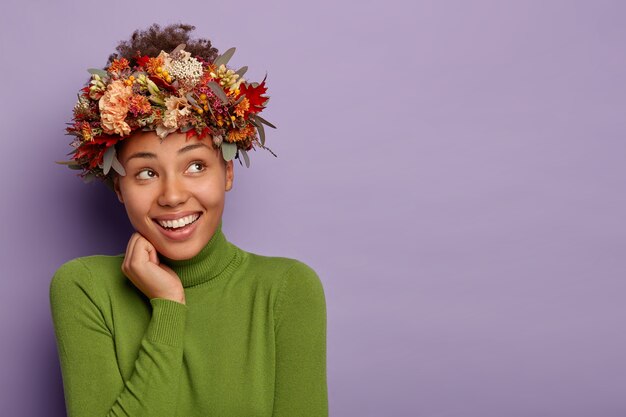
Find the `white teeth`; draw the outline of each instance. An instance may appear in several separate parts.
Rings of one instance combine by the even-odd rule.
[[[179,228],[184,226],[195,221],[199,216],[199,214],[195,214],[193,215],[187,216],[182,218],[171,221],[158,221],[159,224],[164,227],[173,228]]]

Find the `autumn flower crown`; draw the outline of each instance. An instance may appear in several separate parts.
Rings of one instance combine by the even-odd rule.
[[[71,161],[56,161],[73,169],[82,170],[80,175],[86,183],[96,178],[107,179],[111,168],[124,176],[125,172],[116,155],[115,144],[136,131],[154,131],[162,139],[172,132],[186,133],[187,138],[196,137],[200,140],[210,134],[214,147],[220,148],[225,161],[229,161],[242,155],[248,168],[250,163],[247,152],[257,146],[267,150],[276,156],[265,144],[264,125],[276,127],[259,115],[270,99],[266,96],[265,77],[261,83],[247,82],[243,77],[247,69],[246,65],[235,72],[226,65],[236,50],[231,48],[211,62],[204,61],[200,56],[192,57],[190,53],[184,50],[186,44],[181,44],[169,53],[163,51],[156,57],[138,55],[130,61],[124,58],[114,59],[106,69],[89,69],[91,79],[78,95],[78,100],[73,110],[73,120],[66,129],[66,134],[76,136],[70,145],[75,149],[67,155],[73,155]]]

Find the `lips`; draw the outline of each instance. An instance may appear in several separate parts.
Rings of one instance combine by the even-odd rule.
[[[178,241],[183,241],[188,239],[192,236],[194,232],[197,227],[199,220],[203,217],[201,212],[197,219],[193,222],[182,227],[174,229],[167,229],[160,225],[157,220],[153,220],[159,231],[167,238],[171,240]],[[195,212],[188,212],[193,214]]]
[[[156,221],[165,221],[170,220],[170,221],[179,219],[190,215],[197,214],[201,214],[201,212],[199,211],[183,211],[177,213],[167,214],[159,216],[153,217],[152,219]]]

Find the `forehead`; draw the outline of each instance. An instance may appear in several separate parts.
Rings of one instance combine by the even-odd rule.
[[[124,161],[136,153],[149,153],[153,154],[158,158],[183,156],[185,152],[179,153],[184,147],[187,152],[193,149],[213,155],[217,157],[219,150],[213,147],[211,135],[208,135],[201,139],[196,136],[187,139],[186,134],[182,133],[171,133],[165,139],[161,139],[153,130],[148,132],[138,132],[126,138],[119,142],[118,150],[120,158]]]

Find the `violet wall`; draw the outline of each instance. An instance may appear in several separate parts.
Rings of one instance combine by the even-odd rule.
[[[1,83],[2,266],[0,317],[2,327],[0,392],[3,416],[64,416],[63,392],[49,307],[48,286],[53,272],[64,262],[79,255],[124,253],[131,231],[122,206],[102,184],[85,185],[68,169],[53,162],[67,158],[71,138],[63,134],[79,89],[88,80],[88,67],[102,67],[118,41],[153,23],[187,22],[196,25],[196,36],[210,38],[220,51],[237,46],[232,65],[249,65],[248,78],[267,78],[271,103],[263,115],[279,127],[268,131],[267,144],[279,158],[264,151],[252,152],[250,169],[236,164],[235,187],[228,197],[223,229],[230,241],[251,252],[298,258],[315,268],[324,283],[328,309],[328,372],[330,411],[332,417],[622,417],[626,415],[626,306],[624,302],[626,262],[626,108],[625,1],[408,1],[246,1],[234,2],[97,1],[5,1],[0,15]]]

